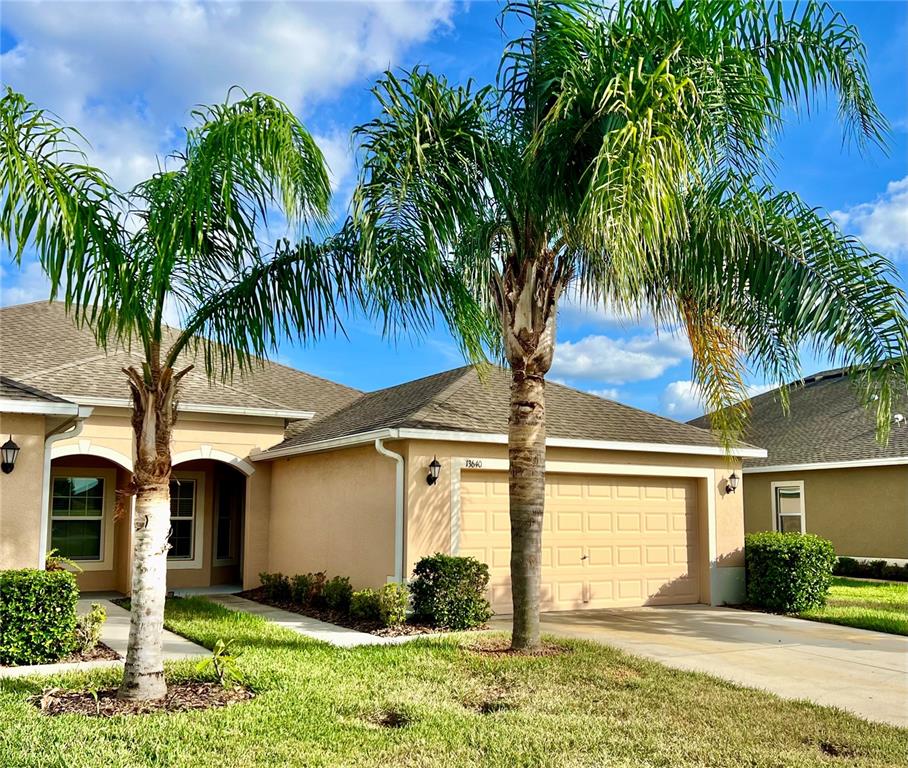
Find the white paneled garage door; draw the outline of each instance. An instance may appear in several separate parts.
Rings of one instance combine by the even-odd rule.
[[[626,476],[590,476],[549,474],[547,482],[542,569],[542,609],[546,610],[696,603],[699,599],[699,546],[696,480],[681,478],[645,478]],[[502,614],[511,612],[509,565],[510,551],[507,474],[503,472],[463,472],[461,479],[461,521],[459,554],[473,556],[489,564],[491,575],[491,599],[494,609]]]

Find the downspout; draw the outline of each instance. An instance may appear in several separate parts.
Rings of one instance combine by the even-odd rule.
[[[52,446],[59,441],[76,437],[81,434],[84,424],[84,420],[90,416],[93,410],[91,407],[79,406],[78,413],[72,420],[63,423],[46,436],[44,446],[43,477],[39,537],[38,570],[44,570],[46,563],[46,558],[48,543],[50,494],[51,480],[50,476],[51,470]]]
[[[376,451],[382,455],[395,460],[396,464],[395,499],[395,526],[394,549],[394,582],[403,583],[404,579],[404,474],[404,459],[401,455],[386,448],[383,443],[385,438],[376,438],[375,443]]]

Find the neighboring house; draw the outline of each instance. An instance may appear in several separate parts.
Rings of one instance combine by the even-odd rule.
[[[840,556],[908,562],[908,422],[908,400],[903,397],[897,404],[888,444],[882,446],[876,441],[875,415],[863,407],[849,377],[843,369],[820,372],[789,388],[789,414],[784,413],[778,389],[753,398],[747,440],[768,449],[766,458],[745,458],[742,482],[746,532],[773,530],[809,532],[831,540]],[[708,427],[707,416],[690,422],[699,427]]]
[[[470,366],[367,394],[272,363],[263,366],[229,385],[208,383],[198,370],[187,376],[174,435],[174,472],[169,587],[180,588],[225,584],[257,585],[260,571],[300,572],[321,570],[349,576],[357,588],[406,577],[419,557],[438,551],[474,555],[489,564],[492,577],[490,596],[497,611],[509,611],[509,537],[506,439],[509,376],[495,368],[482,380]],[[543,609],[736,602],[743,588],[743,511],[741,495],[726,493],[727,478],[743,457],[763,457],[763,450],[741,445],[728,460],[710,433],[555,384],[547,385],[548,473],[543,561]],[[129,497],[116,494],[127,487],[133,458],[125,379],[120,369],[132,360],[127,351],[101,352],[87,330],[75,329],[58,304],[32,304],[0,309],[0,435],[11,434],[21,450],[14,472],[0,476],[0,568],[39,566],[51,546],[78,560],[85,570],[78,578],[83,590],[128,590],[130,566]],[[437,482],[428,482],[433,459],[440,465]]]

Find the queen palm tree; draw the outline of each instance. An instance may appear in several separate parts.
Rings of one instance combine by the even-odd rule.
[[[361,176],[354,198],[353,222],[367,257],[402,273],[438,262],[455,271],[483,305],[497,330],[498,350],[510,365],[509,472],[514,649],[528,649],[539,643],[539,589],[545,473],[545,377],[553,361],[558,303],[567,290],[590,302],[604,302],[630,315],[651,314],[658,328],[685,332],[691,342],[693,375],[726,448],[741,437],[747,408],[744,380],[748,368],[781,385],[795,377],[804,344],[852,369],[885,439],[894,384],[905,379],[905,300],[888,261],[841,232],[827,216],[773,185],[772,140],[783,128],[783,116],[812,108],[821,97],[834,96],[847,137],[863,148],[881,144],[887,126],[872,97],[859,32],[825,3],[807,2],[791,9],[750,0],[622,0],[611,10],[592,0],[535,1],[506,4],[501,25],[518,30],[505,48],[495,86],[454,85],[424,69],[383,76],[374,88],[380,114],[355,130],[362,151]]]
[[[283,334],[310,340],[336,324],[338,311],[357,291],[352,263],[333,248],[331,239],[319,243],[311,238],[326,221],[331,188],[322,154],[305,128],[285,105],[264,93],[243,94],[220,105],[196,108],[183,150],[170,158],[169,166],[124,194],[116,190],[103,172],[85,164],[78,133],[9,89],[0,101],[0,182],[0,235],[16,260],[31,246],[50,279],[52,298],[61,295],[75,320],[91,327],[100,345],[139,346],[143,364],[123,369],[132,400],[135,460],[131,492],[135,497],[131,624],[120,698],[157,699],[166,693],[161,654],[170,511],[171,441],[182,377],[190,370],[189,359],[201,360],[208,377],[229,378],[235,369],[247,369],[268,353]],[[275,207],[300,231],[301,240],[268,246],[258,239]],[[165,326],[165,312],[179,314],[183,328],[175,330]]]

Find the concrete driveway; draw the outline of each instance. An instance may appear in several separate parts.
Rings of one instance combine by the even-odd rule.
[[[786,617],[732,609],[697,606],[682,606],[544,613],[542,617],[542,632],[558,636],[598,641],[655,660],[675,668],[703,672],[792,699],[804,699],[845,709],[867,719],[908,727],[908,638]],[[510,630],[510,617],[500,615],[490,623],[494,628]]]

